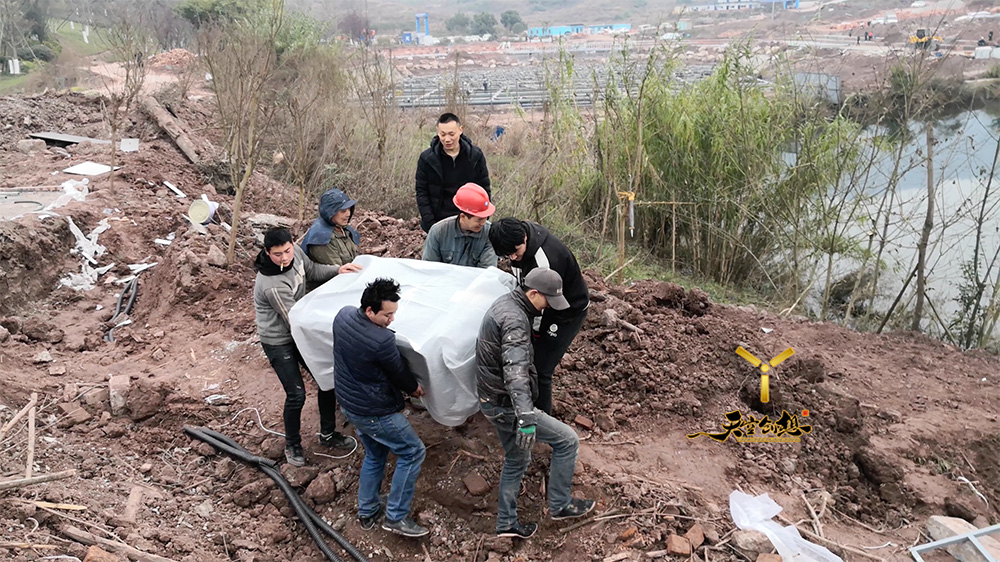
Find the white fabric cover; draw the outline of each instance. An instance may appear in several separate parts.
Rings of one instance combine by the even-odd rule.
[[[320,388],[326,391],[334,387],[332,322],[343,306],[358,306],[365,287],[377,278],[392,278],[401,285],[401,297],[395,319],[389,328],[395,331],[400,353],[426,391],[423,402],[431,416],[440,424],[457,427],[479,410],[476,386],[475,343],[484,314],[495,300],[516,287],[513,276],[496,268],[483,269],[409,259],[383,258],[362,254],[353,261],[364,269],[361,273],[339,275],[305,296],[290,311],[291,331],[297,346]]]

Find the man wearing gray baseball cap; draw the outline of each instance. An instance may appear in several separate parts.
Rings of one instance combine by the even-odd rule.
[[[564,310],[571,306],[563,294],[562,279],[558,273],[549,268],[535,268],[524,277],[523,286],[497,299],[486,313],[479,332],[476,347],[478,393],[481,410],[495,427],[505,452],[499,488],[499,506],[496,530],[499,537],[529,538],[537,531],[537,523],[520,523],[517,514],[517,499],[524,473],[531,461],[531,450],[536,440],[552,445],[552,456],[547,490],[550,516],[555,521],[583,516],[595,508],[594,500],[576,499],[571,496],[571,483],[579,446],[578,436],[572,428],[535,407],[534,402],[538,395],[538,375],[534,362],[534,350],[531,340],[531,322],[546,309]]]

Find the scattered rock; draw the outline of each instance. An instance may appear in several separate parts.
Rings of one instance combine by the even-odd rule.
[[[194,508],[194,511],[204,519],[208,519],[214,511],[214,507],[211,501],[207,499],[206,500]]]
[[[607,413],[602,412],[596,416],[596,422],[598,427],[603,431],[608,432],[613,430],[616,426],[614,419]]]
[[[477,472],[473,471],[466,476],[463,481],[469,493],[474,496],[481,496],[490,492],[490,484]]]
[[[165,352],[160,348],[156,348],[151,355],[152,359],[156,361],[162,361],[166,356]]]
[[[115,423],[109,423],[101,429],[106,437],[114,439],[122,437],[127,433],[126,429],[122,425]]]
[[[153,466],[151,463],[145,463],[141,465],[139,469],[141,473],[146,474],[147,474],[152,470]]]
[[[336,486],[331,474],[328,472],[318,476],[309,483],[304,495],[315,504],[328,503],[333,501],[336,497]]]
[[[618,541],[625,541],[635,536],[639,529],[635,526],[631,526],[620,533],[618,537]]]
[[[946,515],[959,518],[969,522],[974,522],[978,515],[976,511],[965,502],[963,500],[956,498],[950,498],[945,501],[944,507]]]
[[[206,457],[212,457],[216,455],[216,450],[213,446],[208,443],[200,441],[195,440],[192,444],[192,449],[199,454]]]
[[[685,298],[684,309],[687,313],[693,316],[702,316],[708,313],[712,305],[709,295],[697,287],[689,290]]]
[[[578,415],[574,418],[574,422],[582,427],[588,431],[593,430],[595,424],[592,420],[582,415]]]
[[[128,406],[130,417],[133,421],[141,421],[153,416],[160,411],[164,401],[164,394],[161,388],[148,383],[143,384],[137,384],[135,390],[129,393]]]
[[[69,403],[63,403],[59,404],[62,416],[66,416],[59,424],[65,427],[70,427],[90,420],[92,416],[85,410],[81,407],[79,403],[73,402]]]
[[[672,534],[667,537],[666,543],[667,549],[670,554],[682,556],[689,556],[692,551],[691,543],[686,538],[676,534]]]
[[[772,553],[759,553],[756,559],[756,562],[782,562],[782,558],[780,555]]]
[[[319,472],[319,468],[314,466],[308,466],[296,467],[291,465],[285,464],[282,471],[286,479],[293,487],[302,487],[306,486],[318,476]]]
[[[705,533],[703,528],[699,523],[695,523],[684,536],[688,541],[692,548],[696,549],[704,543],[705,539]]]
[[[927,524],[928,532],[934,540],[940,540],[976,530],[975,526],[965,520],[958,518],[935,515],[929,518]],[[972,543],[967,540],[959,543],[946,547],[947,552],[962,562],[978,562],[984,559]],[[978,539],[985,549],[995,558],[1000,558],[1000,541],[990,536],[979,536]]]
[[[284,441],[282,438],[274,437],[270,437],[263,442],[261,446],[261,455],[272,460],[280,460],[284,458]]]
[[[18,151],[26,154],[37,151],[46,151],[47,146],[44,140],[38,139],[24,139],[17,142],[16,147]]]
[[[122,375],[113,375],[109,381],[109,396],[111,411],[113,415],[118,416],[124,414],[130,392],[131,384],[129,375],[124,374]]]
[[[0,343],[4,343],[8,340],[10,336],[10,332],[6,327],[0,326]]]
[[[664,282],[656,285],[653,290],[652,295],[656,303],[671,308],[681,308],[685,297],[685,292],[682,286],[673,283]]]
[[[732,538],[733,545],[750,554],[757,554],[771,552],[773,548],[769,539],[762,533],[758,531],[748,530],[738,530],[733,533]]]
[[[882,484],[898,482],[902,479],[903,475],[902,470],[892,464],[888,458],[882,453],[870,447],[864,447],[855,453],[853,459],[867,479],[876,484]]]
[[[87,550],[86,556],[84,557],[83,562],[121,562],[122,559],[116,555],[108,552],[95,545],[91,545]],[[44,141],[38,141],[41,142],[44,144]]]
[[[214,244],[211,244],[205,259],[209,265],[220,268],[226,268],[226,255],[219,247]]]
[[[17,334],[22,332],[23,323],[21,319],[17,317],[5,317],[0,319],[0,326],[7,330],[9,334]]]
[[[91,407],[98,407],[109,401],[110,395],[109,389],[105,388],[92,388],[83,393],[82,397],[81,397],[85,404]]]
[[[708,523],[701,526],[704,534],[705,539],[708,543],[713,545],[718,544],[720,540],[720,536],[718,531],[713,524]]]
[[[61,365],[51,366],[48,370],[48,374],[51,376],[61,376],[67,373],[66,367]]]
[[[35,318],[30,318],[25,320],[21,328],[21,332],[29,338],[36,341],[41,342],[58,343],[62,341],[65,336],[63,331],[52,324],[41,319]]]
[[[33,361],[36,364],[46,363],[50,363],[54,361],[53,357],[48,350],[43,350],[34,356]]]
[[[261,479],[250,483],[237,490],[233,495],[233,501],[236,505],[244,508],[256,504],[270,493],[272,486],[272,481],[268,479]]]

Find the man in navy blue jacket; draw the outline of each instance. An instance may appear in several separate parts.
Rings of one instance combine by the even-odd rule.
[[[424,444],[401,412],[404,408],[403,392],[415,397],[423,395],[423,389],[403,361],[396,346],[394,333],[388,329],[398,308],[400,286],[393,280],[380,278],[369,284],[362,295],[360,307],[343,307],[333,322],[335,391],[343,413],[355,427],[366,451],[359,478],[358,511],[361,527],[366,530],[372,529],[384,513],[383,529],[410,537],[422,537],[430,532],[415,522],[409,514],[417,480],[425,454]],[[396,455],[397,461],[386,506],[380,506],[379,495],[389,451]]]

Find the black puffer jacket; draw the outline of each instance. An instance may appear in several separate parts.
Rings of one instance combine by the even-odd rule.
[[[402,392],[411,394],[417,389],[418,383],[401,358],[396,345],[394,332],[375,324],[357,307],[347,306],[339,311],[333,324],[335,390],[338,403],[345,409],[355,415],[379,417],[401,411],[404,407]]]
[[[520,427],[536,425],[537,417],[533,404],[537,394],[537,373],[534,365],[531,338],[531,320],[540,314],[521,290],[516,290],[496,300],[487,312],[482,323],[476,345],[478,392],[480,398],[502,406],[512,405]]]
[[[448,217],[458,215],[459,211],[452,200],[460,186],[470,182],[480,185],[491,195],[491,185],[486,160],[482,150],[473,144],[470,139],[463,134],[460,138],[460,152],[452,165],[465,172],[448,175],[455,176],[453,182],[446,183],[442,162],[445,157],[444,148],[436,135],[430,143],[430,147],[423,151],[419,157],[415,177],[415,196],[421,218],[421,227],[426,232],[437,222]],[[447,156],[448,163],[453,161]]]

